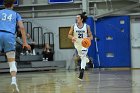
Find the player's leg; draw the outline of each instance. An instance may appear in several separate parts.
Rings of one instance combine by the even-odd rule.
[[[84,70],[85,70],[86,64],[87,63],[86,61],[87,61],[87,53],[88,53],[88,49],[87,48],[83,48],[81,50],[80,58],[81,58],[81,70],[80,70],[80,73],[78,78],[81,80],[83,79],[83,76],[84,76]],[[80,50],[79,50],[80,51]],[[80,53],[80,52],[79,52]]]
[[[17,69],[15,59],[15,51],[10,51],[12,52],[7,52],[6,54],[8,63],[10,68],[10,72],[13,79],[14,78],[16,77]],[[12,83],[14,81],[16,81],[12,79]]]
[[[78,70],[79,66],[78,68],[79,65],[78,64],[79,56],[77,50],[75,48],[75,51],[73,55],[73,59],[75,64],[75,70]]]
[[[19,91],[16,80],[17,69],[15,59],[15,36],[11,34],[5,34],[4,41],[4,52],[6,52],[7,60],[9,65],[10,71],[10,72],[12,79],[11,84],[14,89],[14,91],[20,92]]]
[[[7,52],[6,54],[8,63],[10,68],[10,73],[12,77],[11,86],[13,87],[13,91],[15,91],[19,92],[18,85],[17,87],[16,77],[17,69],[15,59],[15,51],[10,51],[12,52]]]

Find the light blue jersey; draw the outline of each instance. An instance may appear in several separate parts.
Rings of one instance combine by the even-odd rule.
[[[18,21],[22,20],[20,15],[16,12],[10,9],[2,9],[4,10],[0,10],[0,30],[6,31],[11,33],[15,34],[16,29],[16,25],[17,21]]]
[[[22,20],[20,15],[14,11],[10,9],[2,9],[4,10],[0,10],[0,52],[1,52],[3,48],[4,52],[15,51],[15,46],[16,42],[15,37],[16,25],[18,21]]]

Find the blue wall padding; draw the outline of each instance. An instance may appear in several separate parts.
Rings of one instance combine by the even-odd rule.
[[[94,59],[94,63],[95,67],[101,67],[105,68],[116,67],[131,67],[131,55],[130,38],[130,17],[128,16],[115,16],[111,17],[105,17],[97,20],[96,23],[96,36],[100,38],[100,41],[98,41],[99,54],[101,65],[99,66],[97,58],[97,54],[95,45],[95,41],[93,39],[92,43],[91,48],[90,46],[88,55]],[[89,17],[87,21],[87,24],[90,25],[92,33],[94,33],[94,22],[92,17]],[[108,57],[106,56],[110,53],[114,55],[114,57]],[[112,40],[107,40],[106,38],[108,37],[112,37]],[[122,19],[122,23],[124,23],[124,24],[120,24],[120,22]]]

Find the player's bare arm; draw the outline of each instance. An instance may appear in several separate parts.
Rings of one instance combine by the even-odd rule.
[[[73,35],[74,28],[73,27],[72,25],[68,34],[68,38],[72,40],[73,43],[74,41],[75,43],[76,39]]]
[[[22,21],[18,21],[18,25],[22,35],[23,44],[23,48],[26,47],[30,50],[31,48],[27,43],[26,38],[26,34],[24,26]]]
[[[74,29],[72,25],[71,27],[68,34],[68,38],[71,39],[73,38],[73,33]]]

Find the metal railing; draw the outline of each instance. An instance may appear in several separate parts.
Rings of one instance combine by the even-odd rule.
[[[37,47],[39,48],[42,48],[43,46],[43,28],[41,27],[33,27],[32,36],[33,37],[33,41],[38,42],[37,43]],[[36,41],[36,40],[37,40],[38,41]]]
[[[26,32],[31,34],[31,39],[32,37],[32,22],[28,21],[24,21],[23,23],[25,27],[26,31]]]
[[[51,47],[54,52],[54,34],[51,32],[46,32],[43,34],[44,40],[43,38],[44,42],[44,47],[46,43],[46,37],[48,39],[48,43]]]

